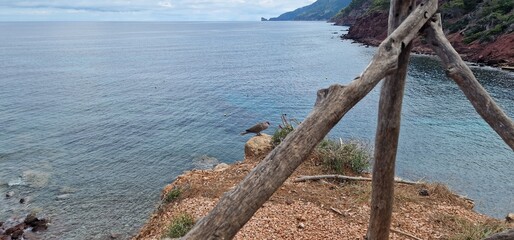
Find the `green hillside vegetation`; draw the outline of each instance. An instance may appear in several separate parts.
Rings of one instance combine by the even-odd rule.
[[[283,14],[278,17],[268,19],[271,21],[311,21],[328,20],[351,2],[351,0],[318,0],[310,5],[297,9],[293,11],[289,12]]]
[[[514,1],[510,0],[446,0],[441,2],[440,10],[443,17],[444,28],[451,33],[460,32],[464,35],[464,43],[470,43],[475,41],[484,42],[489,42],[495,40],[499,35],[514,32]],[[390,0],[353,0],[347,7],[343,9],[330,20],[337,23],[337,19],[348,17],[351,14],[357,12],[361,16],[365,16],[376,11],[388,11]]]
[[[451,19],[448,21],[444,22],[445,27],[450,33],[461,32],[465,35],[464,42],[466,43],[470,43],[476,40],[480,42],[489,42],[493,40],[499,35],[514,32],[514,16],[513,12],[514,6],[514,1],[496,0],[451,0],[441,6],[441,10],[444,19]]]
[[[335,21],[335,19],[340,18],[347,17],[351,12],[356,11],[370,12],[374,11],[387,10],[389,9],[390,0],[353,0],[347,7],[342,9],[335,15],[331,17],[330,21]]]

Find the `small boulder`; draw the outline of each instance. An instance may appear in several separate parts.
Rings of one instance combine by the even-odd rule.
[[[11,235],[16,232],[19,232],[21,230],[23,234],[23,230],[27,227],[25,223],[20,223],[16,225],[10,228],[9,228],[5,231],[5,235]]]
[[[12,233],[11,234],[11,238],[14,239],[21,239],[24,232],[24,229],[18,229]]]
[[[14,196],[14,191],[10,191],[6,193],[6,198],[10,198]]]
[[[216,165],[213,170],[216,172],[220,172],[226,170],[229,166],[229,165],[225,163],[221,163],[217,165]]]
[[[296,226],[300,229],[304,229],[305,228],[305,224],[302,222],[301,222]]]
[[[35,232],[46,230],[47,230],[49,221],[45,219],[41,219],[37,218],[35,214],[31,213],[25,218],[24,223],[25,224],[28,226],[32,227],[32,231]]]
[[[259,135],[261,136],[255,136],[248,140],[246,144],[245,145],[245,160],[255,161],[263,158],[273,149],[272,142],[271,143],[272,138],[270,135],[264,134]]]
[[[430,195],[428,190],[426,189],[420,189],[418,193],[419,193],[420,196],[429,196]]]
[[[121,234],[117,233],[111,233],[110,235],[110,239],[119,239],[121,236]]]
[[[514,221],[514,213],[509,213],[506,217],[506,219],[505,217],[507,223],[513,223]]]

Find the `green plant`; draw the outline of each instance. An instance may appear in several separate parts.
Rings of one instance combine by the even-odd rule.
[[[293,131],[295,127],[294,128],[293,124],[297,126],[301,123],[297,121],[297,120],[293,118],[288,120],[286,117],[288,115],[284,114],[283,113],[281,117],[282,121],[282,122],[276,130],[272,137],[272,144],[275,146],[279,145],[286,137],[289,133]]]
[[[326,168],[338,174],[343,174],[345,170],[349,170],[355,173],[359,174],[368,169],[370,165],[371,153],[368,147],[363,142],[355,141],[356,140],[343,142],[341,138],[339,142],[325,138],[318,146],[316,150]]]
[[[389,9],[390,4],[390,0],[373,0],[372,5],[372,10],[385,10]]]
[[[182,192],[182,189],[178,187],[175,187],[167,193],[166,194],[163,200],[166,203],[170,203],[174,201],[179,198]]]
[[[186,213],[183,213],[174,218],[172,221],[163,237],[175,238],[179,238],[184,236],[189,230],[191,230],[195,223],[195,222],[192,216]]]

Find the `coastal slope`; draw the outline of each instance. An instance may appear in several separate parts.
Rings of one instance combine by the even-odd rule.
[[[318,0],[310,5],[299,8],[293,11],[284,13],[279,16],[274,18],[270,18],[269,21],[326,21],[332,17],[349,4],[352,0]]]
[[[514,66],[514,29],[514,1],[492,0],[476,0],[472,1],[452,0],[440,0],[440,9],[443,19],[443,25],[448,39],[465,60],[493,66]],[[351,26],[344,38],[352,39],[365,44],[376,46],[387,36],[387,24],[389,4],[389,0],[355,0],[346,8],[329,20],[337,25]],[[433,53],[418,40],[415,44],[414,51],[425,53]]]

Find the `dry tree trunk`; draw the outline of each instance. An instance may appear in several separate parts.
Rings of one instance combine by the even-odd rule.
[[[437,13],[427,25],[427,27],[424,31],[427,42],[441,59],[446,68],[446,74],[455,81],[479,114],[498,134],[513,151],[514,149],[514,123],[506,114],[495,102],[484,88],[480,84],[476,79],[469,67],[465,63],[446,38],[442,29],[441,15]]]
[[[347,86],[334,85],[329,88],[318,91],[318,97],[314,109],[296,130],[289,134],[287,138],[268,155],[261,163],[256,166],[234,190],[225,193],[213,210],[205,217],[198,221],[191,231],[183,239],[232,239],[240,229],[283,183],[308,156],[316,146],[350,109],[366,95],[384,77],[396,69],[398,61],[398,56],[403,46],[411,41],[430,17],[435,13],[437,6],[437,0],[424,0],[422,4],[408,17],[400,27],[385,39],[379,47],[376,54],[364,72]]]
[[[388,239],[390,229],[394,196],[394,188],[395,166],[400,129],[401,115],[401,111],[407,70],[412,44],[408,43],[405,47],[402,43],[402,51],[398,60],[398,67],[393,74],[386,77],[383,84],[380,97],[377,128],[375,140],[374,166],[372,173],[372,185],[371,208],[370,219],[367,234],[367,240],[383,240]],[[390,4],[388,34],[391,34],[411,12],[415,4],[415,0],[393,0]]]

